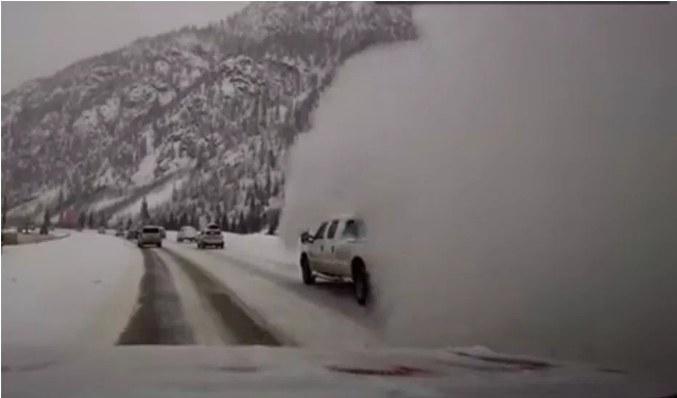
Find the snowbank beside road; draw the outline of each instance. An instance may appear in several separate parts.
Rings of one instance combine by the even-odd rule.
[[[278,236],[261,234],[242,235],[230,233],[224,233],[224,237],[226,244],[230,250],[239,255],[245,255],[249,257],[262,259],[271,262],[287,264],[298,264],[300,246],[295,250],[287,248]]]
[[[72,343],[80,344],[84,332],[92,325],[98,323],[102,316],[123,321],[120,327],[124,327],[124,322],[129,314],[109,312],[103,315],[101,309],[124,280],[127,285],[126,294],[132,295],[130,308],[116,308],[121,311],[131,313],[138,286],[139,279],[128,277],[134,267],[141,269],[143,260],[139,251],[124,241],[110,236],[86,233],[74,233],[69,237],[38,245],[22,245],[3,248],[2,261],[2,345],[44,345],[53,346]],[[109,322],[111,328],[118,327]]]

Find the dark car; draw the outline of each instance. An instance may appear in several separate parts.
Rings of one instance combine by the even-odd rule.
[[[137,244],[139,248],[143,248],[147,245],[153,245],[162,248],[162,235],[161,228],[157,226],[145,225],[138,234],[137,239]]]
[[[126,239],[133,240],[137,239],[138,235],[138,230],[134,229],[128,229],[126,233]]]

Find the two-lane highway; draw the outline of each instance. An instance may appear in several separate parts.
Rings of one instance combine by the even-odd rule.
[[[144,274],[139,285],[138,304],[125,329],[121,334],[117,344],[122,345],[144,344],[177,345],[195,344],[204,345],[280,345],[277,340],[253,321],[236,305],[220,282],[204,272],[199,266],[164,249],[158,248],[143,248],[144,264]]]

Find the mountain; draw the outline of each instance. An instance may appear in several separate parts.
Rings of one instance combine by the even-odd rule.
[[[297,134],[310,128],[310,114],[342,63],[352,55],[378,44],[417,39],[410,6],[372,3],[269,2],[251,4],[235,15],[205,27],[187,27],[150,38],[142,38],[117,50],[79,61],[49,77],[33,80],[2,96],[2,185],[9,204],[9,215],[40,216],[45,209],[56,215],[68,208],[80,212],[100,212],[100,218],[113,221],[138,214],[143,200],[158,221],[196,223],[197,217],[246,221],[250,230],[262,229],[268,210],[276,208],[282,198],[284,179],[283,167],[285,152]]]

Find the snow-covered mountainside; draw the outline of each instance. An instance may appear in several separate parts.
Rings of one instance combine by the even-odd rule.
[[[49,77],[30,81],[2,97],[2,173],[3,195],[9,194],[10,213],[38,215],[48,208],[55,214],[67,209],[105,214],[96,220],[132,216],[140,211],[142,196],[156,195],[147,205],[154,218],[193,221],[202,214],[215,218],[246,219],[252,230],[264,226],[266,211],[282,199],[284,152],[297,134],[310,128],[310,112],[344,60],[368,47],[382,43],[415,39],[417,35],[409,6],[373,4],[375,3],[253,3],[229,18],[203,28],[187,27],[151,38],[141,38],[126,47],[78,62]]]

